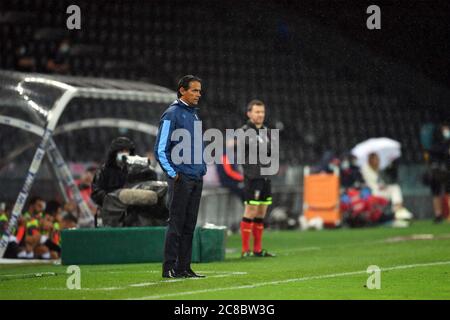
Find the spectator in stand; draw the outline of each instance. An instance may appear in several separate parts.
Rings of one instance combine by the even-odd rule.
[[[349,155],[345,155],[340,165],[340,170],[341,186],[346,189],[349,188],[360,188],[364,184],[364,180],[361,174],[359,167],[356,163],[357,158],[351,154]]]
[[[37,71],[35,58],[29,53],[29,45],[24,43],[19,46],[15,51],[14,62],[15,66],[15,70],[23,72],[35,72]]]
[[[339,158],[335,155],[334,151],[328,150],[323,153],[323,154],[318,164],[312,167],[311,170],[312,173],[332,173],[336,170],[335,169],[339,168],[340,162]]]
[[[65,38],[59,43],[58,47],[54,53],[49,59],[46,66],[47,72],[51,73],[62,74],[68,74],[70,71],[70,66],[68,62],[70,53],[71,45],[69,38]]]
[[[433,136],[433,141],[428,153],[428,160],[431,173],[429,184],[433,197],[433,206],[435,217],[435,222],[438,223],[444,221],[443,198],[447,199],[447,205],[450,209],[450,196],[449,198],[450,190],[450,124],[444,123],[438,127]]]

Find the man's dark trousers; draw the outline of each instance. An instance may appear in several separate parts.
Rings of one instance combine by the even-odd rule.
[[[163,270],[175,269],[175,271],[180,272],[185,271],[190,269],[192,254],[192,242],[198,214],[203,184],[203,180],[196,180],[179,173],[179,178],[177,182],[173,179],[168,179],[169,193],[169,222],[165,240],[164,257]]]

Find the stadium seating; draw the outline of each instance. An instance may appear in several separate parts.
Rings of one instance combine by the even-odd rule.
[[[269,106],[269,124],[283,126],[280,162],[291,164],[312,164],[326,150],[331,149],[340,154],[348,150],[357,143],[370,137],[383,136],[394,138],[402,143],[404,154],[402,161],[410,163],[421,161],[419,138],[420,125],[426,120],[438,120],[439,112],[425,108],[415,108],[403,97],[407,94],[389,92],[383,77],[375,78],[366,71],[353,69],[344,58],[339,66],[333,62],[341,58],[323,46],[321,36],[314,39],[298,39],[293,36],[300,29],[316,34],[321,31],[312,23],[301,21],[286,28],[281,21],[273,21],[257,6],[241,4],[232,12],[232,6],[223,7],[217,3],[198,6],[184,6],[182,12],[163,1],[148,1],[134,5],[124,1],[108,1],[115,4],[104,8],[101,2],[84,0],[78,1],[82,12],[82,27],[80,31],[65,30],[66,8],[71,1],[41,0],[7,0],[1,2],[0,37],[0,69],[17,69],[16,60],[13,54],[23,44],[26,48],[26,54],[36,59],[35,71],[47,73],[46,64],[62,37],[68,37],[73,42],[69,61],[71,75],[141,80],[173,88],[178,77],[187,73],[196,73],[205,80],[205,90],[201,113],[207,127],[234,128],[241,126],[245,120],[245,104],[252,98],[261,98]],[[64,140],[63,154],[67,159],[76,160],[87,157],[98,160],[104,149],[92,149],[104,131],[93,130],[73,134],[84,143],[82,147],[70,143],[71,135],[56,138]],[[70,108],[62,121],[105,116],[106,105],[93,107],[86,102],[74,102],[78,109]],[[113,111],[113,116],[136,118],[136,111],[124,109]],[[138,114],[138,118],[156,121],[152,114],[142,109]],[[144,142],[147,137],[137,134],[136,139]],[[6,142],[0,148],[7,150],[12,147]],[[365,57],[351,57],[363,61]],[[189,17],[189,23],[185,23],[185,17]],[[0,128],[0,133],[7,129]]]

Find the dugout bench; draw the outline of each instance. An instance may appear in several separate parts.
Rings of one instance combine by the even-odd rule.
[[[162,262],[166,227],[128,227],[124,228],[106,228],[62,230],[61,244],[62,252],[61,259],[63,265],[121,264],[128,263],[139,263]],[[203,227],[197,227],[194,232],[192,262],[198,263],[201,262],[222,261],[225,259],[226,227],[205,228]]]

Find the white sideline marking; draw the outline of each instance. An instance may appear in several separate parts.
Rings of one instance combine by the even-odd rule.
[[[147,282],[143,283],[140,283],[128,285],[131,287],[142,287],[149,286],[157,284],[157,282]]]
[[[58,260],[53,260],[33,259],[14,259],[0,258],[0,264],[57,264],[58,262]]]
[[[54,272],[35,272],[37,273],[15,274],[0,274],[0,279],[4,277],[6,278],[9,277],[17,277],[19,280],[20,278],[21,277],[41,277],[50,276],[54,276],[58,275]]]
[[[304,248],[299,248],[293,249],[287,250],[289,249],[281,250],[277,250],[276,252],[278,255],[278,252],[280,256],[288,256],[294,254],[295,254],[298,252],[317,251],[321,250],[321,248],[319,247],[306,247]]]
[[[148,296],[137,298],[130,298],[126,300],[141,300],[158,299],[178,296],[187,295],[197,294],[202,293],[207,293],[230,290],[251,289],[259,287],[266,286],[282,284],[294,282],[300,282],[304,281],[324,279],[356,275],[363,274],[367,273],[366,269],[362,271],[358,271],[338,273],[332,274],[289,279],[267,282],[263,282],[250,285],[245,285],[239,286],[208,289],[197,290],[174,293],[165,294]],[[382,268],[381,267],[381,271],[387,271],[405,269],[421,267],[426,267],[442,265],[449,265],[450,261],[441,261],[439,262],[435,262],[418,264],[402,265],[392,267]]]
[[[246,275],[248,272],[224,272],[221,274],[213,275],[206,278],[183,278],[177,279],[163,280],[152,282],[146,282],[133,284],[117,287],[92,288],[81,288],[80,291],[107,291],[120,290],[130,288],[143,287],[156,285],[160,284],[177,282],[190,281],[207,279],[212,278],[220,278],[232,276],[237,275]],[[67,290],[67,288],[52,288],[44,287],[39,290],[53,291],[51,290],[56,291]],[[218,273],[221,271],[210,271],[210,273]]]
[[[161,271],[157,270],[140,270],[142,271],[136,270],[138,271],[122,270],[111,271],[105,270],[90,270],[86,272],[95,273],[103,272],[106,273],[111,274],[130,273],[130,272],[135,273],[161,273]],[[198,271],[198,273],[205,274],[239,274],[239,272],[227,271]],[[246,272],[241,273],[246,275]]]
[[[321,250],[321,248],[316,246],[312,247],[305,247],[297,248],[287,249],[275,250],[278,252],[289,252],[287,253],[293,252],[304,251],[308,251]]]

